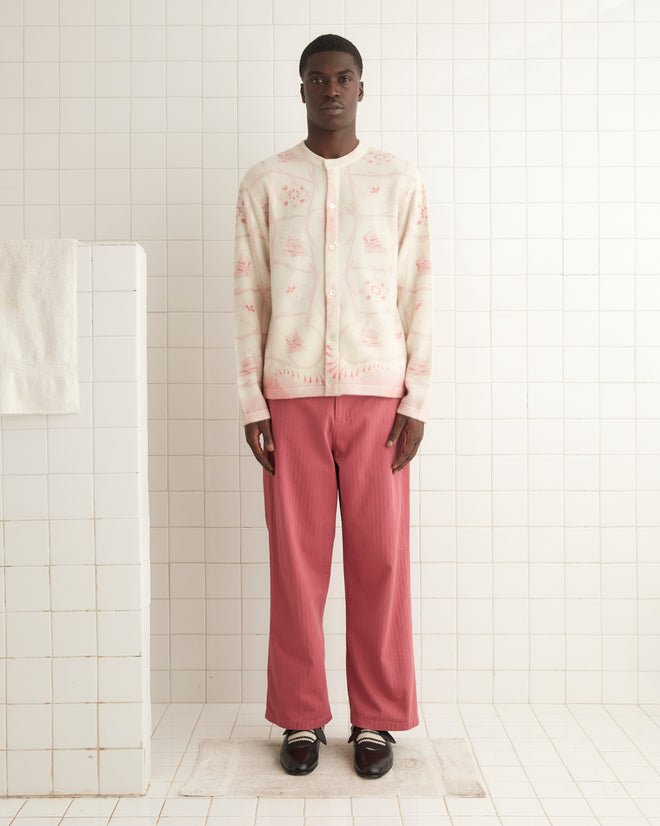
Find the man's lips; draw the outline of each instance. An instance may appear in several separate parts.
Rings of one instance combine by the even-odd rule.
[[[321,108],[322,111],[339,111],[343,110],[344,107],[340,105],[331,105],[322,107]]]

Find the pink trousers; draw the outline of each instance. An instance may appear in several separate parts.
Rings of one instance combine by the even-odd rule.
[[[266,719],[286,729],[313,729],[326,724],[331,718],[326,680],[323,617],[330,577],[338,493],[341,508],[346,609],[347,681],[352,725],[379,730],[406,730],[418,725],[412,638],[409,549],[409,468],[393,475],[391,467],[400,446],[385,448],[399,400],[375,397],[342,396],[269,401],[274,442],[274,476],[264,473],[265,506],[270,548],[271,603]]]

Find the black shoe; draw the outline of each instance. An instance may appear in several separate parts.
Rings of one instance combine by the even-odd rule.
[[[389,771],[393,764],[393,751],[391,745],[396,742],[389,732],[364,729],[353,726],[349,742],[354,742],[354,768],[359,775],[366,778],[376,778],[381,777]]]
[[[312,772],[318,764],[319,742],[326,744],[326,739],[322,727],[312,730],[292,730],[288,729],[283,732],[284,738],[281,749],[280,758],[281,765],[287,773],[294,775],[303,775]]]

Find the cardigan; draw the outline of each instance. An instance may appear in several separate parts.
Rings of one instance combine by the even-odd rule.
[[[237,199],[234,286],[234,322],[239,398],[243,425],[270,417],[266,400],[315,396],[364,395],[400,398],[398,412],[425,422],[428,418],[432,347],[431,262],[426,196],[419,173],[406,161],[361,143],[350,153],[336,159],[323,159],[301,143],[253,166],[243,176]]]

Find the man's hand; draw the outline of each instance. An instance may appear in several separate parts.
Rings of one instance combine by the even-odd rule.
[[[272,435],[270,418],[245,425],[245,434],[246,440],[256,459],[269,474],[274,475],[275,470],[268,454],[274,451],[275,447]],[[263,448],[259,438],[263,436]]]
[[[397,413],[395,419],[394,424],[388,439],[386,446],[390,447],[396,443],[403,431],[405,434],[404,449],[400,456],[396,459],[392,466],[393,473],[395,473],[403,469],[416,455],[424,434],[424,423],[413,418]]]

